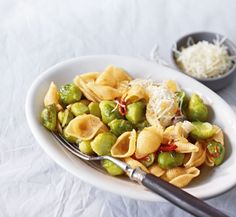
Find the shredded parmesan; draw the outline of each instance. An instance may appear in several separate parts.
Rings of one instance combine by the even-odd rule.
[[[152,125],[153,125],[157,126],[161,124],[164,127],[168,126],[171,122],[172,118],[175,116],[176,110],[178,106],[175,93],[170,90],[167,86],[165,82],[161,83],[155,82],[151,80],[137,79],[136,79],[132,81],[131,80],[130,85],[139,85],[143,87],[147,92],[149,96],[149,101],[147,104],[147,108],[146,115],[148,122]]]
[[[223,43],[224,39],[220,40],[219,39],[210,43],[206,41],[201,41],[195,44],[189,43],[190,46],[181,50],[183,51],[175,51],[177,64],[181,67],[184,72],[192,76],[199,78],[212,78],[221,76],[225,73],[232,67],[235,57],[230,56],[228,52],[227,48]]]

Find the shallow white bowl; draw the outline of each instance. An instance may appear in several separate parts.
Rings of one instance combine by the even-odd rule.
[[[236,144],[235,140],[236,130],[236,116],[228,104],[215,93],[197,81],[183,74],[169,68],[164,67],[151,62],[142,60],[135,58],[108,55],[106,56],[91,56],[75,58],[58,64],[50,68],[39,76],[32,85],[28,93],[26,101],[26,117],[31,130],[36,139],[46,153],[62,167],[81,179],[99,188],[118,194],[137,199],[155,201],[163,201],[162,198],[147,190],[144,187],[132,182],[125,178],[119,178],[110,176],[100,170],[95,168],[74,156],[58,144],[49,132],[40,124],[40,113],[43,107],[43,99],[51,81],[53,81],[59,86],[66,83],[70,83],[76,75],[87,72],[96,71],[103,71],[105,67],[111,64],[124,68],[135,78],[139,77],[144,78],[150,77],[155,80],[160,81],[167,79],[175,79],[188,93],[195,92],[203,96],[205,101],[212,107],[214,111],[212,115],[213,122],[222,127],[225,133],[226,158],[223,164],[219,167],[211,168],[204,167],[201,171],[201,175],[192,182],[185,190],[199,198],[206,199],[220,194],[232,188],[236,183]]]

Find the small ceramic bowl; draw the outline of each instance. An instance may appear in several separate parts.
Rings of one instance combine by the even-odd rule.
[[[219,77],[213,78],[204,78],[202,79],[191,76],[185,73],[187,75],[199,81],[210,88],[211,89],[215,91],[217,91],[223,88],[228,86],[232,81],[236,73],[236,63],[234,62],[233,61],[233,65],[230,70],[223,75]],[[190,37],[192,38],[195,43],[199,42],[204,40],[212,43],[218,36],[220,40],[225,37],[221,35],[216,33],[204,32],[196,32],[198,33],[193,33],[186,35],[181,38],[176,42],[176,46],[177,50],[180,50],[182,46],[183,47],[187,47],[187,42]],[[232,56],[236,56],[236,47],[230,40],[226,38],[223,43],[228,49],[229,54]],[[172,58],[174,63],[178,69],[184,73],[179,67],[176,62],[175,55],[175,54],[172,48]]]

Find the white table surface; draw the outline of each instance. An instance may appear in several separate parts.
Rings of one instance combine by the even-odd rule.
[[[58,1],[40,0],[36,1],[30,0],[1,0],[0,5],[0,97],[1,101],[0,112],[0,217],[29,216],[71,217],[76,216],[84,217],[91,216],[132,217],[137,216],[142,217],[191,216],[168,203],[159,203],[138,201],[108,193],[83,182],[61,168],[43,152],[31,134],[25,119],[24,108],[26,93],[32,82],[41,72],[56,63],[76,56],[98,54],[115,54],[145,58],[149,58],[151,50],[157,44],[159,48],[160,56],[170,63],[170,50],[174,41],[184,34],[195,31],[206,30],[222,33],[236,43],[236,30],[235,26],[236,14],[236,2],[232,0],[225,1],[219,0],[196,1],[190,0],[151,0],[147,1],[127,0],[78,0]],[[207,201],[212,205],[217,207],[232,216],[236,216],[236,187],[230,191],[218,197]],[[218,93],[229,103],[236,113],[236,80],[229,86]]]

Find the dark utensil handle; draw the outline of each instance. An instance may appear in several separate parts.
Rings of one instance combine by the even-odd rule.
[[[142,184],[149,189],[154,192],[166,199],[177,206],[194,215],[194,216],[203,217],[227,217],[227,215],[226,215],[220,211],[212,207],[203,201],[195,197],[181,189],[163,180],[162,179],[151,174],[146,174],[142,181]]]

